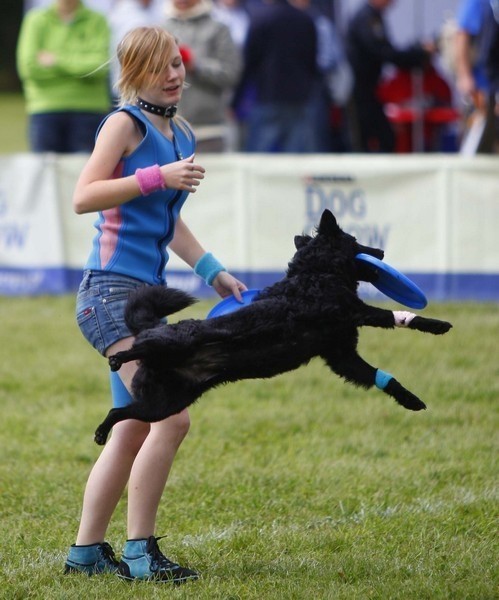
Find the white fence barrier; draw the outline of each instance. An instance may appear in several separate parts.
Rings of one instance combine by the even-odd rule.
[[[296,233],[312,231],[325,207],[332,210],[343,228],[356,236],[361,243],[382,247],[385,251],[385,261],[409,276],[434,300],[499,300],[499,246],[496,239],[499,222],[499,196],[498,159],[494,157],[467,158],[442,155],[379,156],[341,155],[308,156],[227,154],[223,155],[199,155],[197,160],[207,168],[207,177],[183,208],[183,216],[201,242],[251,287],[261,287],[281,277],[294,251],[293,238]],[[19,295],[69,292],[75,289],[93,237],[95,215],[78,216],[73,213],[71,203],[72,189],[87,157],[22,154],[0,157],[0,295]],[[182,287],[202,297],[211,291],[172,254],[168,267],[168,285]],[[363,294],[376,296],[374,288],[365,284]]]

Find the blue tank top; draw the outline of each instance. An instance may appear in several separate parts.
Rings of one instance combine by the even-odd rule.
[[[170,189],[155,192],[147,196],[139,196],[119,206],[99,212],[99,217],[95,224],[97,231],[85,269],[109,271],[129,276],[151,284],[165,283],[165,266],[168,260],[167,246],[173,238],[175,224],[182,206],[189,192]],[[143,168],[156,164],[162,165],[186,158],[194,153],[195,141],[193,134],[188,134],[172,121],[173,141],[168,140],[135,106],[127,106],[120,108],[136,119],[144,135],[143,140],[131,155],[122,158],[113,175],[116,178],[133,175],[137,168]]]

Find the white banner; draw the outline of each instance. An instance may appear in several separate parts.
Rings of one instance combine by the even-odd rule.
[[[495,156],[466,158],[454,155],[367,156],[345,155],[297,156],[283,155],[199,154],[197,160],[207,169],[206,178],[184,206],[183,217],[202,244],[252,287],[261,287],[282,276],[294,251],[293,239],[296,234],[312,232],[325,208],[331,209],[344,229],[356,236],[361,243],[385,249],[385,261],[415,280],[431,299],[499,299],[499,254],[496,231],[499,221],[499,197],[498,160]],[[55,293],[73,291],[90,248],[96,215],[74,215],[71,200],[74,186],[86,156],[17,155],[0,158],[0,294]],[[168,267],[168,285],[183,287],[201,296],[211,293],[179,259],[172,255]]]

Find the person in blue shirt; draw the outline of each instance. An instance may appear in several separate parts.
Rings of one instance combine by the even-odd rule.
[[[204,177],[205,169],[195,161],[195,140],[189,125],[174,115],[184,87],[185,70],[175,38],[160,27],[140,27],[128,32],[119,45],[121,106],[101,124],[93,151],[77,182],[73,199],[74,210],[79,214],[97,211],[96,234],[77,297],[77,321],[84,336],[105,357],[132,346],[133,338],[124,321],[124,311],[129,292],[139,286],[165,283],[165,266],[168,260],[168,246],[223,297],[233,294],[240,300],[245,286],[226,271],[213,256],[205,251],[180,216],[181,207],[190,193],[194,193]],[[66,560],[66,572],[102,573],[116,572],[121,578],[179,583],[198,578],[196,572],[170,561],[160,551],[155,534],[157,509],[177,450],[189,428],[189,414],[185,411],[158,423],[147,424],[134,420],[127,420],[115,426],[111,437],[93,468],[87,482],[78,534]],[[128,537],[119,563],[105,536],[108,524],[128,482]],[[129,363],[111,376],[113,406],[120,407],[133,401],[129,391],[136,368],[135,363]]]
[[[495,96],[492,92],[487,65],[487,58],[484,46],[490,23],[494,23],[493,5],[497,7],[495,0],[461,0],[457,15],[457,29],[455,40],[456,87],[471,114],[467,116],[469,130],[463,137],[461,152],[467,154],[474,153],[488,153],[497,152],[499,128]],[[478,133],[473,136],[474,124],[478,127]]]
[[[456,35],[455,49],[456,65],[456,87],[464,98],[469,99],[476,94],[484,93],[488,86],[483,63],[478,50],[478,40],[482,32],[486,13],[490,0],[461,0],[457,15],[457,23],[458,29]]]

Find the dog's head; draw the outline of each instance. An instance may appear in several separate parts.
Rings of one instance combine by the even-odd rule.
[[[322,215],[314,236],[305,235],[295,236],[294,242],[297,251],[288,271],[290,276],[299,271],[301,272],[305,269],[311,272],[327,273],[339,268],[350,275],[355,281],[364,281],[373,282],[376,277],[375,272],[363,262],[355,260],[356,254],[365,253],[381,260],[384,256],[383,250],[363,245],[357,242],[355,237],[343,231],[339,226],[334,215],[327,208]]]

